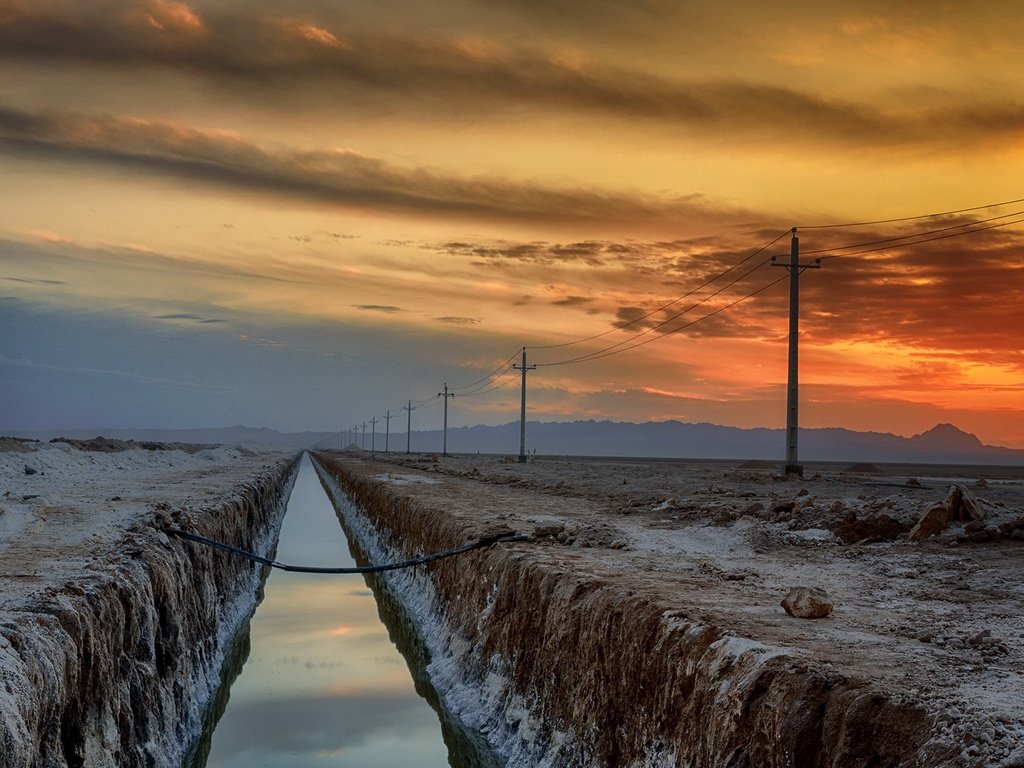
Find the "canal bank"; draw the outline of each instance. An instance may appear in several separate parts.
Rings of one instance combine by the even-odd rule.
[[[701,469],[693,479],[693,501],[649,499],[650,513],[631,502],[622,508],[573,488],[571,466],[543,489],[529,466],[507,465],[488,483],[471,459],[393,458],[317,455],[324,483],[355,503],[350,517],[357,536],[377,560],[401,558],[454,547],[504,528],[533,534],[525,544],[507,544],[387,577],[416,621],[431,652],[430,677],[452,712],[485,734],[510,766],[862,766],[970,766],[1011,765],[1020,725],[1014,669],[992,669],[979,689],[962,688],[954,674],[969,680],[977,666],[961,667],[947,650],[920,641],[896,643],[897,623],[918,619],[934,627],[929,611],[950,612],[932,589],[918,616],[890,612],[897,596],[888,573],[920,558],[958,559],[944,547],[925,551],[913,543],[849,549],[823,529],[797,530],[740,514],[725,518],[725,500],[750,508],[754,493],[775,504],[781,494],[851,493],[847,479],[807,486]],[[827,620],[795,620],[778,606],[788,581],[818,578],[840,594],[840,608]],[[606,467],[602,488],[640,476],[644,469]],[[1014,572],[1009,551],[993,562]],[[974,610],[1005,612],[1006,604],[998,602]]]
[[[221,706],[187,768],[238,768],[256,765],[283,768],[371,765],[380,768],[444,768],[498,768],[501,763],[488,754],[485,741],[468,733],[442,708],[425,672],[424,645],[399,605],[375,576],[300,573],[272,570],[264,584],[262,600],[235,643],[236,652],[225,669]],[[348,567],[367,564],[365,554],[351,543],[308,458],[300,464],[273,558],[288,564]]]
[[[2,768],[180,766],[186,748],[198,738],[203,714],[216,688],[229,642],[253,607],[260,573],[255,564],[166,535],[165,528],[185,529],[251,551],[265,553],[272,549],[299,457],[240,447],[178,446],[91,441],[86,445],[53,444],[29,445],[0,458],[5,468],[3,518],[24,522],[0,540],[0,685],[0,764]]]

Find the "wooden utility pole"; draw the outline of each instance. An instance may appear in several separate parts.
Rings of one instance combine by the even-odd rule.
[[[362,424],[362,436],[361,449],[365,452],[365,437],[366,425],[365,421]]]
[[[406,453],[409,454],[411,445],[411,412],[416,409],[411,404],[411,400],[409,400],[407,405],[402,408],[407,411],[407,446]]]
[[[447,433],[448,411],[448,399],[454,397],[455,393],[449,393],[447,385],[445,382],[443,393],[438,393],[438,396],[444,396],[443,447],[443,456],[447,457]]]
[[[385,453],[387,454],[389,451],[389,439],[390,421],[392,417],[388,409],[385,416],[386,423],[385,444]]]
[[[525,437],[526,417],[526,394],[527,372],[536,369],[536,365],[531,366],[527,366],[526,355],[526,347],[522,348],[522,365],[517,365],[513,364],[513,369],[522,371],[521,382],[521,414],[519,455],[518,460],[521,464],[527,462]]]
[[[375,452],[375,426],[377,422],[376,418],[374,417],[370,420],[371,426],[371,454]]]
[[[798,462],[799,394],[798,376],[799,372],[798,357],[799,325],[799,276],[804,270],[820,268],[821,259],[817,259],[813,264],[799,264],[799,240],[795,226],[792,230],[790,260],[788,264],[776,263],[776,257],[772,257],[772,265],[788,269],[790,276],[789,331],[787,401],[786,458],[784,469],[784,475],[794,474],[803,477],[803,467]]]

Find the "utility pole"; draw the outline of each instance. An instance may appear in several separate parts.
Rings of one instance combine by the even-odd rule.
[[[365,440],[366,422],[362,422],[362,434],[361,449],[365,452]]]
[[[526,409],[526,393],[527,371],[536,369],[536,365],[527,366],[526,357],[526,347],[524,346],[522,350],[522,365],[517,365],[513,364],[513,369],[522,371],[521,382],[521,414],[519,455],[518,459],[519,463],[524,463],[527,461],[525,443]]]
[[[389,451],[389,435],[390,421],[392,417],[388,409],[385,416],[386,423],[385,444],[385,453],[387,454]]]
[[[447,385],[445,382],[443,393],[438,393],[438,396],[444,396],[444,418],[443,441],[443,456],[447,457],[447,432],[448,410],[448,399],[454,397],[455,393],[449,393]]]
[[[375,417],[371,419],[371,454],[375,452],[375,426],[377,422]]]
[[[410,454],[411,438],[411,412],[416,409],[411,404],[411,400],[409,400],[407,405],[402,408],[407,411],[407,446],[406,453]]]
[[[772,266],[788,269],[790,277],[789,330],[786,449],[785,475],[794,474],[803,477],[803,467],[798,462],[798,412],[799,400],[798,377],[799,370],[798,359],[799,324],[799,276],[804,270],[820,268],[821,259],[816,259],[813,264],[799,264],[799,240],[795,226],[792,230],[790,258],[789,264],[776,263],[776,257],[772,256]]]

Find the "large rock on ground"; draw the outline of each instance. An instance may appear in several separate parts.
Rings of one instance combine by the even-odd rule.
[[[949,490],[945,499],[941,503],[934,506],[927,511],[909,533],[909,539],[914,540],[920,540],[937,534],[945,530],[951,522],[960,521],[981,521],[984,517],[984,512],[978,499],[962,485],[952,485]]]
[[[823,588],[798,586],[791,589],[780,604],[789,615],[800,618],[821,618],[827,616],[833,611],[834,601],[830,594]]]

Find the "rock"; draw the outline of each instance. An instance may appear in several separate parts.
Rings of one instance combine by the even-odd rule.
[[[1020,541],[1024,540],[1024,528],[1018,528],[1013,530],[1010,534],[1010,538],[1013,540]]]
[[[780,604],[789,615],[800,618],[820,618],[828,616],[832,612],[834,605],[834,601],[830,594],[822,588],[814,587],[800,587],[792,587]]]
[[[32,475],[37,474],[37,470],[33,468],[26,465],[24,468],[24,474],[27,475]]]
[[[978,499],[962,485],[954,485],[950,487],[946,498],[943,503],[949,510],[952,516],[951,520],[963,521],[984,519],[984,513]]]
[[[922,487],[920,480],[915,477],[911,477],[906,480],[906,485],[910,487]]]
[[[943,504],[938,504],[929,509],[910,530],[909,539],[917,541],[935,535],[943,531],[948,526],[952,519],[952,515],[948,507]]]
[[[907,531],[908,526],[886,514],[882,514],[878,516],[868,516],[858,519],[857,515],[852,511],[847,514],[842,523],[833,528],[833,532],[845,543],[873,543],[894,540]]]
[[[1023,746],[1018,747],[1005,759],[999,764],[998,768],[1024,768],[1024,744]]]
[[[837,515],[843,512],[844,506],[842,500],[835,500],[830,507],[830,511],[833,515]]]
[[[1011,535],[1017,530],[1024,529],[1024,516],[1015,520],[1004,523],[999,526],[1000,531],[1004,534]]]
[[[792,512],[795,506],[795,501],[779,501],[772,506],[770,511],[773,513],[785,513]]]
[[[974,533],[985,530],[985,522],[977,520],[973,520],[964,525],[964,531],[967,533]]]

